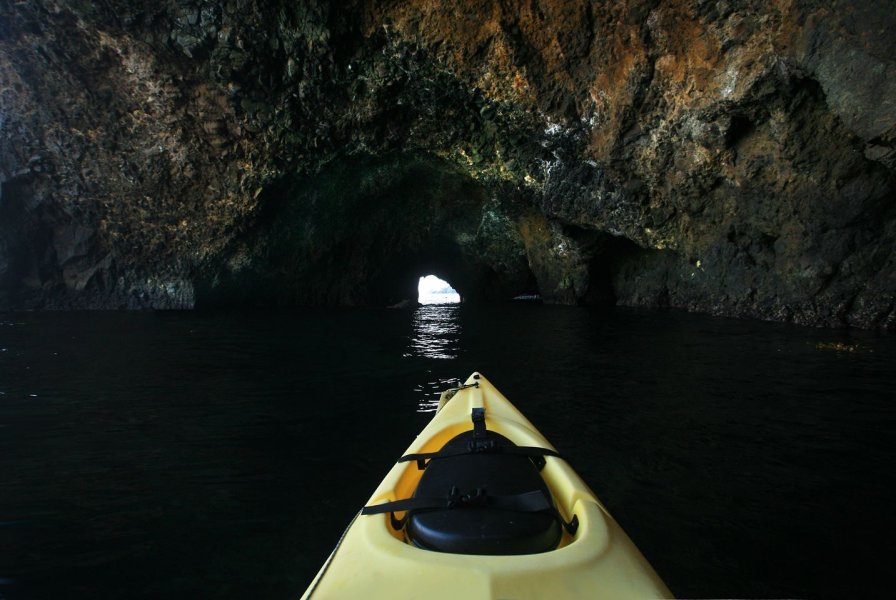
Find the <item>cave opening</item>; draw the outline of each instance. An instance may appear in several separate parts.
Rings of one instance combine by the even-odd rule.
[[[283,177],[260,194],[262,204],[251,240],[239,245],[197,288],[197,304],[272,303],[281,305],[406,307],[419,304],[493,303],[506,301],[537,288],[517,226],[517,213],[512,201],[503,202],[490,195],[484,186],[441,158],[426,154],[397,153],[384,156],[353,156],[335,162],[313,175]],[[437,285],[430,284],[430,274],[443,281]]]
[[[438,304],[455,304],[461,302],[461,296],[446,280],[442,279],[435,275],[431,274],[420,277],[418,283],[418,302],[425,305]]]

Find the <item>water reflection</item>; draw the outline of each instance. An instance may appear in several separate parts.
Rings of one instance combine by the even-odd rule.
[[[457,387],[461,382],[455,378],[441,378],[433,381],[418,385],[414,388],[414,392],[421,395],[418,401],[417,413],[433,413],[437,411],[442,392],[450,388]]]
[[[412,332],[405,357],[444,360],[456,359],[460,351],[461,337],[459,305],[424,305],[418,308],[413,315]],[[455,378],[446,379],[432,375],[432,381],[417,385],[414,389],[415,396],[419,396],[417,411],[421,413],[431,413],[437,410],[441,392],[458,384]]]
[[[413,319],[413,333],[409,343],[409,351],[404,356],[437,359],[456,359],[460,348],[460,338],[459,307],[454,305],[424,305],[416,310]]]

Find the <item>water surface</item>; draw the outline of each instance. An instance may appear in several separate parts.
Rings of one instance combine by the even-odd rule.
[[[568,456],[676,594],[682,597],[877,597],[889,591],[894,527],[896,443],[896,341],[890,336],[861,332],[829,331],[665,312],[619,310],[603,312],[522,304],[505,307],[426,306],[416,310],[327,311],[296,313],[25,313],[0,315],[0,595],[3,599],[196,597],[215,598],[296,598],[303,591],[349,521],[434,410],[440,389],[480,369]]]

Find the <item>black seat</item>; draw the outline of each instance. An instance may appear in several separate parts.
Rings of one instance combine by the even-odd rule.
[[[562,532],[561,525],[553,511],[527,512],[476,505],[450,509],[428,509],[409,512],[406,530],[411,541],[419,547],[436,551],[465,554],[502,555],[531,554],[553,550],[559,543]],[[469,494],[481,489],[489,496],[515,495],[540,490],[550,499],[550,494],[532,459],[526,456],[500,453],[479,452],[435,459],[428,464],[413,496],[419,498],[447,497],[454,487],[462,493]],[[442,450],[463,452],[474,439],[474,431],[467,431],[450,440]],[[510,440],[492,431],[484,431],[482,435],[499,446],[515,446]]]

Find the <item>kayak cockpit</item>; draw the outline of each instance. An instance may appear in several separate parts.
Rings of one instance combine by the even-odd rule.
[[[530,457],[499,452],[501,448],[511,448],[515,446],[509,439],[494,432],[487,432],[487,442],[494,443],[498,451],[456,455],[430,462],[423,473],[414,495],[420,498],[456,495],[445,508],[414,511],[408,515],[406,529],[409,540],[419,548],[461,554],[510,555],[539,553],[553,550],[560,542],[562,532],[548,488],[539,474],[535,461]],[[488,505],[488,498],[521,498],[533,491],[539,491],[550,503],[541,510],[532,511],[522,504],[509,501],[503,506]],[[448,452],[461,452],[474,442],[474,432],[468,431],[455,436],[442,449]]]
[[[471,411],[472,428],[454,435],[437,451],[407,454],[398,462],[415,463],[421,473],[410,497],[364,507],[362,513],[367,515],[389,513],[393,531],[402,531],[407,542],[421,549],[456,554],[492,555],[518,555],[542,553],[556,549],[561,542],[564,528],[570,535],[575,533],[578,520],[566,524],[557,508],[551,491],[539,472],[546,464],[545,456],[560,457],[554,449],[537,446],[519,446],[505,436],[487,428],[484,407],[473,407]],[[395,512],[405,512],[402,518],[396,518]]]

